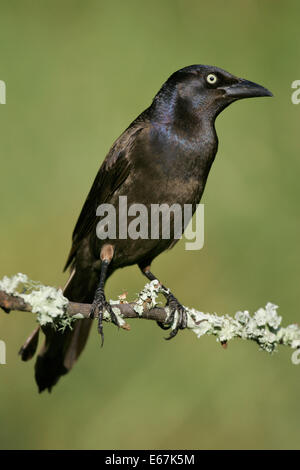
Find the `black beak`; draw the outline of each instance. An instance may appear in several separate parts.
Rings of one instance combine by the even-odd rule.
[[[274,95],[267,89],[253,82],[243,79],[239,79],[235,84],[225,87],[224,88],[227,96],[234,99],[239,99],[255,97],[272,96]]]

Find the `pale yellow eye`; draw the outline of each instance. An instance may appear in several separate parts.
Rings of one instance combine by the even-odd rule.
[[[216,83],[217,81],[217,76],[214,74],[209,74],[206,79],[208,83],[212,85]]]

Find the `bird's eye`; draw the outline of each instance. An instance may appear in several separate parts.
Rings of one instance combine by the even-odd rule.
[[[212,85],[216,83],[217,81],[217,77],[216,75],[211,73],[212,74],[210,74],[206,77],[207,83],[208,83]]]

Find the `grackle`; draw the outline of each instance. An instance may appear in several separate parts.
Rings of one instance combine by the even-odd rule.
[[[104,295],[105,282],[117,268],[137,264],[148,280],[158,279],[151,271],[151,262],[161,253],[175,244],[177,240],[171,236],[167,239],[160,236],[155,239],[134,239],[128,238],[100,239],[95,232],[99,219],[96,215],[97,206],[108,203],[116,207],[120,196],[127,196],[128,205],[136,203],[150,207],[151,204],[191,204],[194,211],[202,196],[210,169],[218,149],[218,140],[215,128],[215,118],[231,103],[244,98],[272,96],[271,92],[258,84],[237,77],[217,67],[200,65],[194,65],[183,68],[172,74],[155,96],[151,105],[134,120],[113,145],[101,166],[83,207],[73,233],[72,246],[66,265],[71,267],[71,275],[63,293],[71,301],[92,303],[91,317],[98,316],[98,330],[103,340],[103,309],[110,313],[112,322],[119,323]],[[46,337],[44,346],[38,356],[35,368],[35,376],[40,391],[51,388],[59,379],[71,369],[85,345],[92,322],[88,318],[77,321],[73,329],[60,333],[49,327],[43,328]],[[187,319],[184,307],[169,290],[165,288],[165,296],[171,312],[168,323],[159,325],[165,329],[172,327],[169,339],[186,326]],[[31,358],[36,350],[38,327],[20,350],[23,361]]]

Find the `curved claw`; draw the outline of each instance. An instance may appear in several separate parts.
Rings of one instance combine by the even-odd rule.
[[[156,322],[161,329],[166,330],[170,329],[172,326],[174,322],[174,320],[176,308],[172,310],[171,311],[171,312],[166,321],[167,322],[160,322],[158,321]],[[168,299],[167,306],[170,306],[169,301]]]
[[[187,326],[187,315],[185,309],[175,297],[171,293],[168,297],[167,305],[170,307],[171,313],[168,319],[168,324],[167,322],[164,326],[166,327],[162,329],[168,329],[173,326],[173,328],[169,336],[164,339],[169,340],[175,337],[180,329],[185,329]],[[176,310],[178,313],[178,318],[175,317]]]
[[[166,324],[162,322],[158,321],[156,322],[159,327],[164,330],[167,330],[171,328],[172,324],[170,323],[166,323]]]
[[[170,340],[172,339],[177,335],[179,328],[177,325],[170,333],[169,336],[164,338],[166,340]]]

